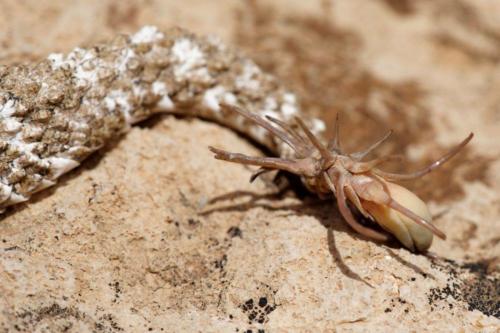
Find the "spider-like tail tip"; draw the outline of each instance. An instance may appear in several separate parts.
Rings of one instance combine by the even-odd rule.
[[[224,157],[226,154],[226,152],[220,149],[216,148],[212,146],[208,146],[208,148],[211,152],[215,154],[214,158],[217,159],[223,159],[223,155]]]

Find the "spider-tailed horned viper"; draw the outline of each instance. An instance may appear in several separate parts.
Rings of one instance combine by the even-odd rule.
[[[384,172],[377,167],[388,158],[364,161],[365,156],[386,139],[388,135],[364,151],[348,155],[341,151],[337,137],[325,146],[319,137],[325,126],[320,119],[299,120],[301,114],[295,95],[287,90],[272,76],[261,71],[255,63],[213,38],[200,38],[178,28],[163,32],[154,27],[147,26],[131,36],[120,36],[111,41],[88,48],[77,48],[68,54],[51,54],[43,61],[33,64],[0,67],[0,209],[28,200],[32,194],[55,184],[59,177],[77,166],[90,154],[129,130],[132,125],[155,114],[167,112],[192,115],[211,120],[241,132],[268,148],[279,157],[255,158],[210,147],[218,159],[261,166],[259,173],[279,169],[298,174],[307,188],[321,196],[336,198],[341,214],[352,228],[367,237],[384,242],[391,234],[410,250],[425,251],[430,245],[434,234],[444,239],[444,234],[431,224],[431,217],[426,205],[411,192],[391,181],[418,177],[432,170],[457,153],[471,139],[472,134],[459,145],[429,167],[410,175],[399,175]]]

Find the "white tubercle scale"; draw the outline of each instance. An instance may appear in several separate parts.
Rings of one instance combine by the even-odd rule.
[[[128,69],[129,62],[136,57],[136,56],[135,52],[131,49],[130,48],[126,48],[125,50],[124,48],[120,54],[120,56],[115,63],[115,67],[117,68],[120,73],[125,73]]]
[[[101,59],[97,58],[93,51],[80,48],[76,48],[65,57],[60,53],[48,55],[47,59],[51,61],[52,67],[54,70],[61,69],[69,70],[73,72],[73,76],[78,86],[88,86],[97,83],[99,79],[98,72],[99,68],[107,66]]]
[[[204,55],[198,45],[194,44],[190,39],[185,38],[177,40],[172,48],[173,57],[176,63],[174,67],[174,73],[177,78],[181,80],[185,80],[191,77],[208,78],[208,72],[205,66],[206,62]]]
[[[281,112],[283,115],[285,120],[291,119],[294,116],[298,113],[297,103],[295,95],[290,93],[286,93],[283,97],[284,102],[281,107]]]
[[[9,133],[13,133],[17,132],[22,128],[22,124],[17,120],[15,118],[11,117],[11,118],[0,119],[0,130]]]
[[[240,89],[244,90],[246,89],[252,91],[258,91],[260,87],[260,81],[256,77],[262,72],[252,60],[245,61],[242,74],[236,78],[236,86]]]
[[[234,104],[238,101],[235,95],[231,93],[226,91],[224,87],[220,86],[215,87],[210,89],[206,91],[203,97],[203,104],[207,107],[214,111],[219,115],[220,107],[220,103]]]
[[[104,100],[104,103],[108,110],[111,111],[118,109],[123,115],[127,124],[131,125],[136,122],[130,113],[132,108],[128,100],[129,96],[125,91],[121,90],[111,90]]]
[[[326,129],[326,124],[321,120],[316,118],[312,118],[311,121],[312,126],[311,130],[314,134],[318,134],[324,132]]]
[[[16,109],[15,106],[16,103],[15,100],[8,100],[6,103],[1,106],[0,107],[0,118],[6,118],[12,116]]]
[[[52,177],[55,179],[59,178],[62,175],[73,169],[79,165],[79,162],[73,160],[68,158],[56,157],[51,157],[47,159],[50,163],[52,171],[53,169],[53,173]]]
[[[8,200],[12,192],[12,186],[8,185],[5,185],[0,179],[0,201],[4,201]]]
[[[131,40],[133,44],[150,43],[151,43],[155,42],[164,38],[164,34],[158,30],[158,28],[154,26],[143,26],[138,32],[131,36]]]
[[[171,99],[170,100],[169,93],[167,87],[165,83],[160,81],[155,81],[152,86],[152,93],[158,96],[161,96],[160,100],[157,102],[156,106],[159,111],[170,111],[174,109],[174,104]]]
[[[7,201],[8,203],[12,205],[24,202],[28,200],[30,198],[23,195],[12,192],[11,193]]]

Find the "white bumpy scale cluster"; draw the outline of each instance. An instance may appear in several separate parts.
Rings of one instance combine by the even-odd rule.
[[[273,77],[262,72],[257,65],[214,38],[200,38],[178,28],[163,32],[152,26],[146,26],[132,36],[120,36],[109,42],[86,48],[77,48],[68,54],[51,54],[41,63],[15,66],[0,66],[0,211],[13,204],[28,200],[32,194],[56,183],[57,178],[75,167],[91,153],[127,131],[130,126],[159,112],[171,112],[193,115],[212,120],[241,132],[282,156],[289,153],[288,147],[277,141],[262,128],[235,113],[229,113],[220,107],[221,103],[234,104],[261,115],[268,115],[286,121],[298,114],[299,110],[295,96],[279,85]],[[310,125],[318,132],[325,128],[320,120],[310,119]]]

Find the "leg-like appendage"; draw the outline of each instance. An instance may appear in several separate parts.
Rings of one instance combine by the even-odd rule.
[[[354,159],[359,161],[361,160],[377,148],[387,140],[392,135],[393,131],[389,130],[383,137],[371,145],[370,147],[363,151],[354,153],[349,155]]]
[[[305,139],[294,130],[291,126],[280,120],[276,118],[267,115],[264,117],[270,121],[281,127],[283,129],[296,140],[296,142],[302,143],[301,144],[305,147],[310,147],[310,143],[305,141]]]
[[[468,137],[442,157],[428,166],[418,171],[412,173],[406,174],[398,174],[386,172],[378,169],[373,169],[373,173],[382,177],[387,180],[409,180],[417,178],[429,173],[443,164],[449,160],[454,156],[462,149],[463,149],[468,142],[473,138],[473,133],[470,133]]]
[[[339,154],[343,153],[342,152],[341,150],[340,137],[340,128],[339,130],[340,124],[340,114],[337,112],[335,120],[334,129],[334,134],[333,138],[328,144],[328,150],[333,151],[334,151]]]
[[[368,218],[373,219],[370,214],[366,211],[362,205],[360,200],[359,197],[350,184],[346,184],[345,187],[345,192],[349,201],[353,203],[358,210],[364,217]]]
[[[249,112],[240,108],[236,106],[222,103],[221,106],[223,109],[227,109],[236,112],[242,116],[254,122],[258,125],[264,128],[274,135],[281,139],[282,141],[286,143],[297,153],[301,155],[308,151],[307,147],[304,147],[304,144],[295,138],[279,128],[274,126],[263,118],[254,113]]]
[[[409,218],[418,224],[428,229],[434,234],[442,239],[446,239],[446,235],[431,223],[422,218],[407,208],[399,204],[391,195],[388,187],[386,183],[378,178],[377,177],[373,177],[374,180],[381,185],[385,194],[384,196],[376,197],[378,198],[372,197],[374,203],[388,206]]]
[[[317,173],[315,166],[310,160],[304,159],[287,159],[271,157],[253,157],[238,153],[233,153],[213,147],[208,148],[215,154],[215,158],[221,160],[236,163],[259,166],[268,169],[275,169],[287,171],[299,175],[313,175]]]
[[[358,162],[353,165],[353,166],[348,168],[349,171],[356,174],[357,173],[362,173],[367,172],[371,170],[377,166],[386,162],[399,160],[397,161],[399,161],[403,159],[403,155],[391,155],[387,156],[378,158],[365,162]]]
[[[380,241],[388,241],[388,236],[382,233],[376,231],[370,228],[368,228],[358,223],[347,205],[346,198],[344,190],[345,182],[343,176],[341,176],[334,186],[331,187],[332,192],[336,189],[337,197],[337,201],[340,212],[348,224],[356,231],[362,235],[375,240]],[[327,181],[328,185],[332,184],[331,180]]]
[[[320,141],[307,127],[301,119],[297,117],[296,120],[299,125],[308,138],[320,153],[322,157],[323,169],[326,170],[335,162],[335,155],[324,146]]]
[[[388,206],[406,216],[412,220],[416,223],[430,230],[434,234],[440,238],[444,240],[446,239],[446,235],[436,227],[432,224],[422,218],[405,207],[396,202],[395,200],[391,198],[390,203],[389,201]]]

